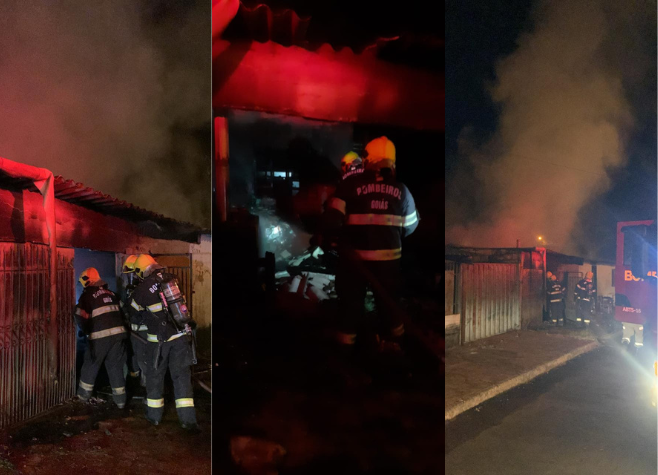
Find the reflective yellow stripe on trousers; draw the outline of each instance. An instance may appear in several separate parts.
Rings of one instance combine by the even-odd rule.
[[[176,408],[189,407],[194,407],[194,402],[193,398],[179,398],[181,399],[176,399]]]
[[[150,407],[155,408],[159,408],[164,407],[164,398],[160,399],[148,399],[147,397],[147,406]]]
[[[401,248],[396,249],[376,250],[355,250],[355,252],[362,260],[369,261],[387,261],[399,259],[401,258]]]

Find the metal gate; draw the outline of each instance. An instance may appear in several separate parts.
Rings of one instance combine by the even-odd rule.
[[[460,266],[461,275],[462,321],[462,342],[468,342],[520,328],[520,288],[519,267],[515,264],[498,264],[481,263]]]
[[[583,277],[582,272],[571,272],[566,274],[567,276],[566,281],[567,281],[565,298],[566,302],[566,319],[575,322],[577,317],[576,316],[576,305],[574,296],[575,290],[577,284]]]
[[[192,275],[192,259],[191,254],[158,254],[153,256],[158,263],[166,268],[169,273],[174,274],[177,278],[181,292],[184,294],[190,314],[193,318],[193,290],[191,277]]]
[[[72,316],[72,309],[74,305],[74,290],[73,249],[58,249],[57,293],[58,355],[57,381],[51,378],[48,351],[50,337],[48,329],[50,317],[49,280],[50,273],[49,260],[50,251],[48,246],[36,244],[0,243],[0,427],[5,427],[30,418],[72,397],[75,389],[75,331]]]

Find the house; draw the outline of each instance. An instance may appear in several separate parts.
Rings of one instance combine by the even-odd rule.
[[[211,293],[211,238],[209,233],[195,226],[142,209],[60,176],[54,176],[50,171],[0,158],[0,322],[1,350],[0,369],[0,428],[32,417],[70,398],[75,394],[76,374],[76,329],[71,313],[82,290],[76,279],[83,269],[94,265],[112,290],[118,291],[122,288],[121,268],[125,255],[149,253],[178,276],[193,316],[198,322],[201,333],[210,333],[211,317],[210,301]]]

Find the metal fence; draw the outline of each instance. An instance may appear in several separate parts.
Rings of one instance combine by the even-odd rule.
[[[520,328],[520,285],[519,266],[515,264],[499,264],[479,263],[460,266],[461,279],[462,317],[462,342],[465,343]]]
[[[0,427],[5,427],[30,418],[72,397],[74,393],[75,379],[75,331],[72,318],[72,309],[74,302],[73,250],[62,249],[58,254],[57,293],[58,297],[58,367],[55,372],[57,379],[51,377],[51,363],[48,356],[49,339],[48,324],[51,316],[49,294],[49,249],[47,245],[10,243],[0,243]]]

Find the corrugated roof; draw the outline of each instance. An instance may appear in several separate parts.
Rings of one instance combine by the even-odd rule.
[[[348,48],[357,54],[370,53],[383,60],[434,70],[444,70],[444,39],[437,34],[421,30],[412,34],[407,28],[397,28],[389,26],[378,30],[374,27],[359,26],[356,19],[350,19],[348,14],[337,19],[334,13],[328,12],[314,16],[298,14],[290,8],[273,9],[269,5],[262,3],[249,7],[242,1],[238,13],[222,36],[228,40],[251,40],[263,43],[270,41],[286,46],[298,46],[314,52],[327,44],[337,51]],[[381,36],[385,32],[389,32],[389,36]]]
[[[118,199],[86,186],[81,183],[66,179],[58,175],[55,179],[55,198],[105,214],[114,216],[131,221],[139,223],[144,227],[144,223],[154,223],[166,234],[170,234],[177,239],[189,241],[195,240],[198,235],[211,232],[190,223],[179,221],[134,205],[126,201]],[[12,189],[29,189],[38,192],[30,180],[18,179],[9,176],[0,171],[0,187]]]

